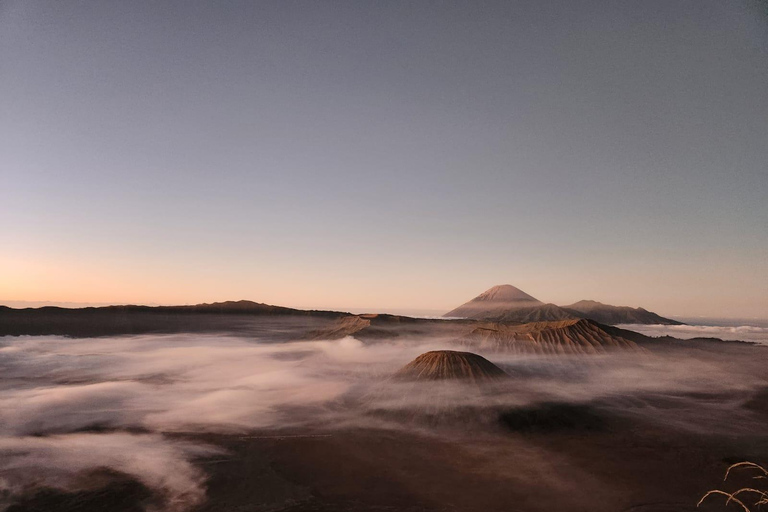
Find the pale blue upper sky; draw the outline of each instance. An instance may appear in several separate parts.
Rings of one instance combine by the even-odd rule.
[[[512,283],[542,300],[564,304],[585,298],[650,308],[669,315],[768,316],[768,6],[753,1],[563,2],[233,1],[4,1],[0,10],[0,300],[184,303],[244,298],[299,307],[449,309],[495,284]]]

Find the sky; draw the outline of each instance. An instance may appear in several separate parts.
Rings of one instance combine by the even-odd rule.
[[[304,308],[447,311],[494,285],[510,283],[546,302],[568,304],[582,299],[644,307],[668,316],[768,317],[768,6],[758,1],[422,1],[78,1],[0,0],[0,302],[180,304],[244,299]]]

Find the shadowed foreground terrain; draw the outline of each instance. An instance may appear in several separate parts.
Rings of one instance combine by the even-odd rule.
[[[702,494],[720,484],[725,467],[741,460],[768,462],[767,349],[750,344],[649,337],[584,319],[522,324],[479,320],[430,320],[384,315],[356,315],[322,312],[266,311],[248,304],[241,310],[218,306],[216,311],[108,311],[97,325],[65,312],[52,311],[26,324],[34,313],[0,312],[0,330],[27,336],[0,336],[0,509],[13,512],[50,511],[399,511],[692,511]],[[712,500],[698,510],[723,510],[722,503]]]

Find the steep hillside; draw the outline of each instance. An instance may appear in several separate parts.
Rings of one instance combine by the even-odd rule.
[[[522,323],[559,321],[577,319],[581,318],[581,316],[552,304],[543,304],[545,305],[524,308],[510,309],[495,311],[490,311],[486,314],[481,316],[477,316],[476,319],[483,320],[489,320],[499,322]]]

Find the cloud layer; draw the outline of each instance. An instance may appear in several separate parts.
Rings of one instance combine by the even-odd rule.
[[[0,495],[14,495],[42,485],[67,490],[77,489],[82,475],[105,467],[129,475],[154,490],[168,510],[185,510],[204,499],[204,474],[194,462],[201,457],[222,456],[219,448],[196,444],[173,433],[190,432],[243,433],[259,429],[314,427],[330,428],[362,426],[385,428],[417,428],[409,419],[418,414],[441,414],[467,407],[478,409],[522,406],[539,401],[600,401],[627,414],[647,414],[651,410],[664,421],[675,422],[683,428],[731,428],[738,410],[710,410],[700,404],[682,405],[669,413],[655,407],[652,397],[656,394],[748,390],[767,385],[760,372],[746,365],[731,365],[705,354],[684,359],[636,352],[591,356],[548,357],[494,354],[491,358],[513,378],[488,390],[454,383],[413,384],[391,380],[392,372],[428,349],[449,348],[449,341],[437,338],[416,340],[400,339],[367,344],[350,337],[334,341],[302,341],[283,343],[214,335],[168,335],[88,339],[49,337],[0,338],[0,468]]]
[[[709,337],[730,340],[748,341],[768,345],[768,327],[763,327],[746,325],[738,326],[718,326],[696,325],[655,325],[633,324],[626,324],[618,327],[625,328],[651,336],[670,336],[684,339],[688,339],[698,337]]]

